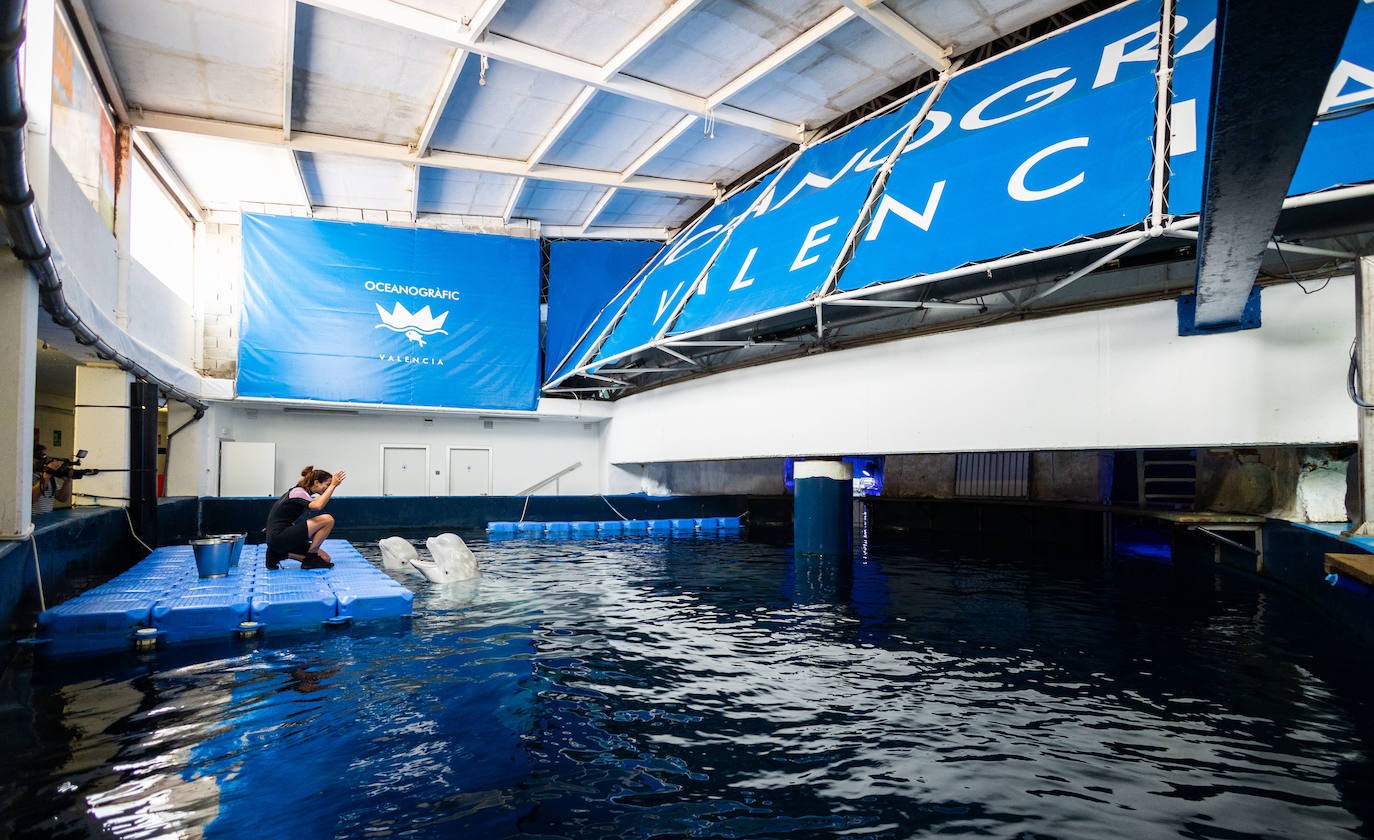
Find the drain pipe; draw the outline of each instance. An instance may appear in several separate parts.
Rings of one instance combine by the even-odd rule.
[[[18,53],[25,36],[24,0],[0,0],[0,204],[14,255],[34,274],[39,286],[41,304],[56,324],[70,329],[80,344],[92,347],[100,358],[108,360],[138,378],[157,386],[162,393],[193,408],[197,419],[204,414],[207,404],[184,390],[155,376],[139,363],[117,351],[89,327],[67,303],[51,252],[41,230],[34,206],[35,196],[28,183],[23,147],[27,116],[22,99]]]

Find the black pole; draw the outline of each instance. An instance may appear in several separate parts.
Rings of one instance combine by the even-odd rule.
[[[158,400],[159,394],[157,385],[137,380],[130,386],[130,464],[129,513],[136,536],[147,545],[155,548],[158,530],[156,482],[157,474]]]

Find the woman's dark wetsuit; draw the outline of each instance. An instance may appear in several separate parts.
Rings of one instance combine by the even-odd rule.
[[[301,516],[307,509],[312,498],[304,488],[296,486],[280,497],[269,512],[266,527],[266,566],[274,569],[289,553],[304,554],[308,552],[310,543],[307,520]]]

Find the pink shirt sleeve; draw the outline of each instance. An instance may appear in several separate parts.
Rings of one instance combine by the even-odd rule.
[[[289,498],[310,501],[314,498],[308,491],[301,487],[297,486],[292,489],[289,494]]]

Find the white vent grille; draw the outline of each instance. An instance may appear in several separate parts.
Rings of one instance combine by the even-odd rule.
[[[986,453],[961,453],[957,454],[955,497],[1000,498],[1028,498],[1030,454],[1026,452],[990,452]]]

